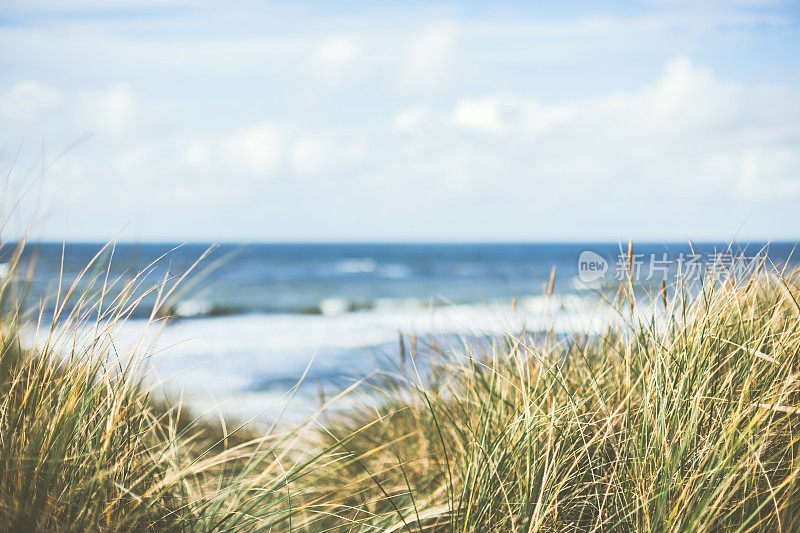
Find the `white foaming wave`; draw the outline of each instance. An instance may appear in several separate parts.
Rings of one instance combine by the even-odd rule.
[[[363,258],[350,258],[338,261],[335,264],[336,271],[347,274],[364,273],[369,273],[374,272],[377,267],[377,263],[374,259],[367,257]]]
[[[585,313],[590,311],[594,308],[587,305],[589,300],[581,296],[573,294],[549,298],[541,296],[529,296],[520,298],[518,303],[520,307],[530,312],[540,314],[568,312],[569,313]]]
[[[375,300],[373,308],[377,312],[397,311],[408,310],[422,309],[427,307],[427,304],[418,298],[410,297],[405,298],[379,298]]]
[[[473,304],[430,308],[417,299],[397,299],[379,300],[374,309],[355,312],[333,312],[348,304],[345,300],[329,303],[330,311],[319,315],[275,314],[252,314],[199,319],[168,324],[161,333],[160,345],[171,344],[170,356],[191,357],[201,354],[250,354],[262,356],[272,352],[279,362],[289,352],[305,351],[309,357],[318,347],[353,348],[373,346],[396,341],[398,331],[420,335],[504,333],[508,331],[548,329],[564,332],[598,332],[614,317],[610,310],[604,311],[598,303],[576,296],[549,299],[538,297],[521,298],[515,311],[510,303],[498,304]]]
[[[319,305],[320,313],[325,316],[333,316],[340,315],[349,311],[350,307],[348,300],[343,298],[331,297],[322,300]]]
[[[431,307],[416,298],[378,299],[373,309],[354,312],[339,312],[349,303],[343,299],[327,299],[322,315],[287,314],[245,314],[171,321],[160,327],[150,324],[145,320],[129,320],[117,328],[116,342],[122,339],[138,340],[145,329],[152,333],[158,330],[157,348],[168,353],[171,358],[190,358],[202,355],[222,357],[247,355],[249,359],[265,357],[275,363],[285,361],[287,352],[305,352],[309,358],[318,347],[345,348],[369,347],[396,341],[398,331],[415,335],[483,334],[519,331],[523,328],[532,331],[551,328],[562,333],[577,332],[591,333],[600,331],[617,315],[603,304],[574,294],[562,297],[545,298],[532,296],[520,298],[516,306],[509,303],[484,303]],[[130,347],[124,344],[119,349]]]
[[[147,361],[167,391],[186,393],[186,399],[203,398],[226,399],[224,410],[238,416],[250,411],[231,398],[256,390],[257,382],[272,379],[298,379],[316,353],[314,367],[332,370],[359,369],[370,372],[371,359],[357,355],[363,348],[397,343],[398,331],[419,335],[477,335],[520,331],[524,327],[528,332],[552,328],[560,332],[598,333],[614,319],[614,313],[591,300],[577,296],[551,298],[533,297],[520,298],[516,307],[510,303],[457,305],[431,308],[413,299],[398,299],[369,310],[336,314],[309,315],[287,314],[247,314],[168,322],[160,329],[142,320],[132,320],[119,327],[113,343],[119,354],[130,353],[138,341],[141,355],[156,354]],[[44,340],[28,336],[28,342],[33,345]],[[85,337],[91,339],[92,333],[87,330]]]
[[[397,263],[381,264],[368,256],[363,258],[350,258],[337,261],[334,266],[336,271],[343,274],[352,274],[375,273],[384,278],[393,279],[404,279],[411,276],[411,270],[409,266]]]
[[[186,318],[203,316],[207,315],[212,311],[213,307],[209,301],[201,299],[189,299],[180,302],[175,305],[174,311],[176,315]]]

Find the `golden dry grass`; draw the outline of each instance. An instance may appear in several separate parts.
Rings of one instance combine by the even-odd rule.
[[[113,331],[147,292],[157,295],[153,318],[168,299],[176,279],[145,289],[139,276],[116,287],[100,270],[95,292],[76,294],[66,286],[55,297],[56,319],[44,329],[48,342],[36,350],[25,350],[20,342],[19,287],[3,283],[0,370],[0,522],[5,530],[478,531],[793,531],[800,528],[798,439],[800,428],[800,297],[796,273],[762,272],[738,283],[707,283],[699,294],[655,295],[667,308],[642,319],[627,302],[618,306],[622,321],[599,335],[569,338],[513,332],[489,342],[471,342],[446,350],[436,347],[411,355],[405,373],[384,376],[377,385],[378,405],[323,419],[324,423],[259,433],[242,428],[224,432],[175,408],[157,407],[132,354],[113,354]],[[425,360],[426,371],[415,373],[415,363]]]

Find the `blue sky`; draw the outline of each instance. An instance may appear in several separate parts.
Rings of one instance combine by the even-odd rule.
[[[271,2],[3,0],[0,4],[0,165],[14,175],[4,203],[30,189],[10,230],[22,227],[36,208],[36,237],[105,240],[120,232],[124,240],[336,241],[341,240],[418,241],[663,240],[748,238],[799,239],[800,233],[800,13],[797,2],[746,1],[609,3],[563,2],[534,6],[527,2],[478,3],[384,2]]]

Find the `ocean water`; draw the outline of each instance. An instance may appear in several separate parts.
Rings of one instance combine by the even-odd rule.
[[[151,350],[157,354],[149,359],[151,374],[170,395],[180,394],[199,405],[243,416],[267,416],[284,402],[281,398],[305,373],[303,384],[293,401],[298,415],[315,404],[319,389],[331,395],[358,377],[378,370],[382,362],[398,356],[401,331],[408,346],[412,339],[477,337],[522,329],[534,331],[553,328],[563,335],[590,333],[602,325],[597,289],[614,287],[615,270],[621,251],[619,243],[563,244],[257,244],[216,246],[185,281],[170,303],[172,317],[163,323]],[[715,256],[730,250],[730,256],[754,258],[763,250],[770,265],[794,264],[794,243],[750,243],[730,249],[726,243],[635,244],[638,287],[643,291],[674,279],[681,260],[693,255],[710,270]],[[207,249],[208,245],[118,244],[100,256],[79,285],[81,291],[103,283],[108,265],[108,279],[123,282],[152,264],[143,286],[186,272]],[[102,247],[98,244],[72,243],[29,245],[23,261],[37,261],[28,304],[39,305],[45,295],[71,284]],[[154,301],[149,296],[134,310],[131,320],[119,329],[119,350],[141,336]],[[606,259],[607,271],[602,279],[588,283],[580,277],[579,258],[587,249]],[[543,297],[554,269],[554,299]],[[44,302],[46,320],[53,303]]]

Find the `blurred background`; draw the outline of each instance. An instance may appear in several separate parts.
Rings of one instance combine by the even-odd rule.
[[[124,239],[135,241],[356,241],[661,240],[752,238],[794,239],[800,226],[800,58],[800,7],[797,2],[746,1],[559,2],[556,6],[511,2],[229,2],[166,0],[106,1],[4,0],[0,9],[0,139],[6,168],[21,149],[14,174],[44,174],[38,235],[50,239],[108,240],[125,226]]]
[[[397,353],[398,335],[485,335],[516,328],[538,331],[554,326],[561,335],[592,331],[597,286],[576,282],[579,254],[590,249],[608,260],[607,282],[614,284],[614,263],[632,238],[645,261],[701,251],[705,260],[735,240],[751,258],[769,243],[770,262],[791,263],[800,226],[800,4],[780,1],[651,1],[533,5],[527,2],[223,2],[168,0],[107,1],[3,0],[0,4],[0,165],[10,180],[2,198],[7,216],[1,240],[14,241],[32,227],[30,257],[39,257],[33,298],[51,291],[62,274],[71,283],[106,241],[118,239],[112,272],[125,278],[178,245],[153,275],[182,274],[211,243],[222,242],[207,262],[216,266],[171,304],[161,372],[175,391],[232,399],[233,411],[262,410],[265,396],[286,390],[316,353],[310,379],[327,387],[346,373],[373,370],[375,352]],[[639,289],[673,283],[677,262],[654,277],[642,277]],[[131,319],[132,332],[148,320],[144,309]]]

